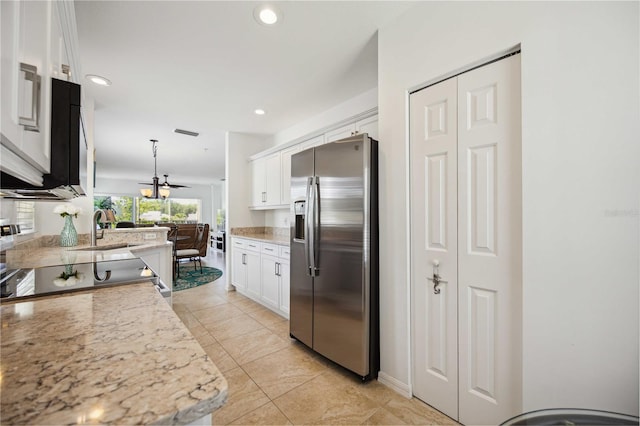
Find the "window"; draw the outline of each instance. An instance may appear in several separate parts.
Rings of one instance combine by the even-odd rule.
[[[134,222],[138,224],[153,224],[157,222],[198,223],[202,221],[202,203],[200,199],[189,199],[171,198],[166,200],[158,199],[149,199],[141,197],[102,195],[96,195],[94,198],[94,208],[99,209],[111,209],[115,212],[116,222],[127,221]]]
[[[133,210],[134,204],[134,198],[129,196],[94,196],[94,209],[110,209],[114,211],[116,222],[127,221],[133,222],[134,214]]]
[[[20,227],[21,233],[34,231],[35,225],[35,203],[32,201],[15,201],[16,217],[16,222]]]
[[[197,223],[201,222],[201,200],[197,199],[186,199],[172,198],[165,200],[157,199],[149,199],[138,197],[136,200],[136,223],[174,222],[179,223]]]

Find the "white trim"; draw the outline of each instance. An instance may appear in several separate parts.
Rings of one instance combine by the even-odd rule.
[[[492,62],[500,59],[506,56],[514,54],[521,50],[521,43],[481,59],[465,65],[455,70],[448,72],[426,82],[413,86],[408,89],[409,94],[419,91],[425,88],[443,81],[481,66],[487,65]]]
[[[410,396],[414,395],[412,389],[413,374],[413,365],[412,312],[412,301],[411,297],[412,291],[411,285],[412,281],[411,265],[412,267],[411,256],[411,184],[411,171],[410,144],[411,140],[410,133],[410,100],[411,92],[407,90],[405,94],[405,188],[406,197],[405,212],[406,224],[405,228],[406,236],[406,260],[407,280],[406,284],[407,292],[407,315],[406,319],[407,323],[408,337],[407,341],[408,351],[407,355],[408,375],[407,379],[408,383],[408,391]]]
[[[409,399],[413,398],[410,390],[410,386],[391,376],[379,370],[377,381],[388,387],[403,396]]]

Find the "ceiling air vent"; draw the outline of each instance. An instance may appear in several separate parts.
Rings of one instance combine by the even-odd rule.
[[[187,135],[195,137],[196,137],[200,134],[197,132],[195,132],[182,129],[177,129],[178,128],[174,129],[174,131],[175,133]]]

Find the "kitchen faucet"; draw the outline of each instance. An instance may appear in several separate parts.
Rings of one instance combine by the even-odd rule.
[[[94,213],[92,220],[91,229],[91,246],[93,247],[97,246],[97,239],[102,239],[104,236],[104,229],[101,230],[100,236],[97,235],[96,227],[98,218],[100,217],[100,220],[103,221],[107,220],[107,216],[106,212],[102,209],[97,209]]]

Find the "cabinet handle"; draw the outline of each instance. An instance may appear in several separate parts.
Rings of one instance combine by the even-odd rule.
[[[265,246],[265,250],[268,251],[273,252],[274,250],[270,248],[266,248]]]
[[[242,256],[242,264],[245,265],[246,265],[246,254],[243,253]]]
[[[276,263],[278,262],[274,263],[274,275],[278,276],[278,263]]]
[[[262,202],[266,202],[266,197],[267,199],[266,194],[267,194],[266,192],[262,192]]]

